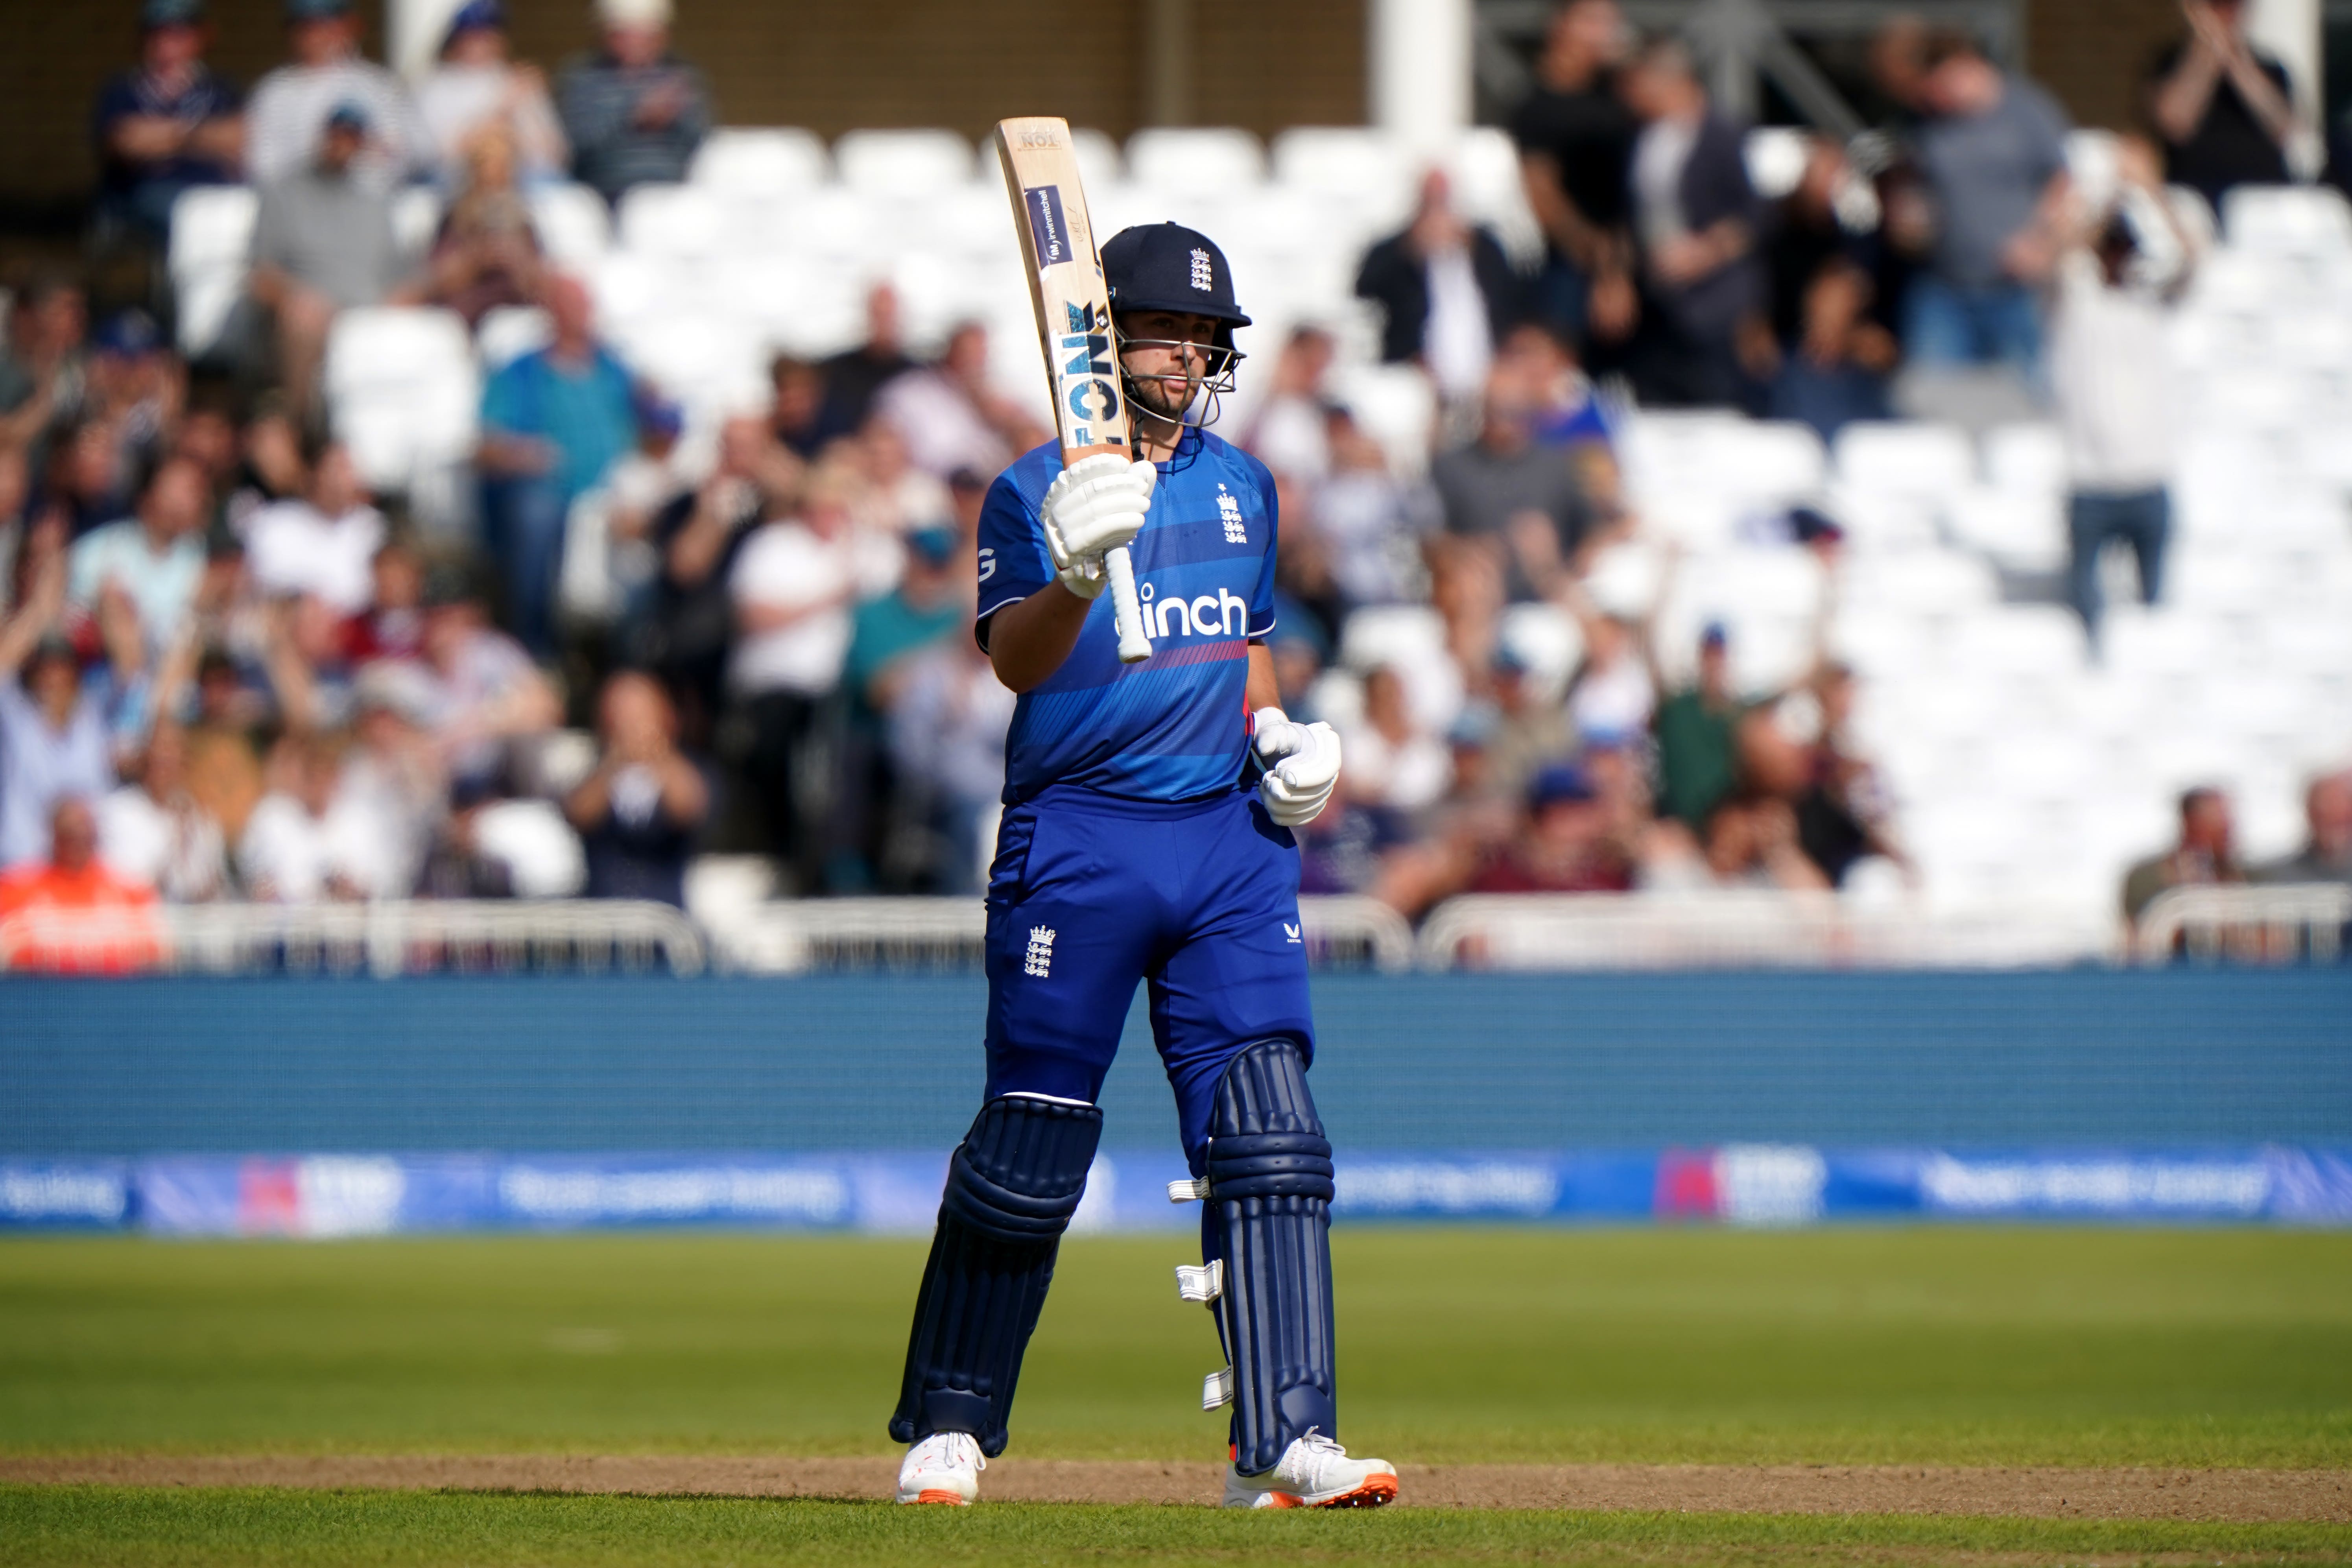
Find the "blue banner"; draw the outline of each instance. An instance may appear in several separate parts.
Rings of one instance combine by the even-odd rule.
[[[2164,1152],[2073,1150],[1821,1150],[1810,1146],[1754,1144],[1662,1151],[1357,1154],[1338,1161],[1337,1222],[1717,1223],[1753,1228],[1874,1220],[2260,1223],[2352,1226],[2352,1150],[2271,1147]],[[324,1237],[455,1231],[561,1231],[687,1226],[919,1236],[930,1228],[946,1170],[944,1154],[427,1155],[184,1156],[126,1162],[0,1161],[0,1229],[138,1229],[163,1235]],[[1098,1157],[1072,1230],[1077,1235],[1191,1229],[1198,1211],[1168,1199],[1167,1186],[1189,1174],[1176,1157],[1112,1152]]]

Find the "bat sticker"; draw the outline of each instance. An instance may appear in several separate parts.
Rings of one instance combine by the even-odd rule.
[[[1058,185],[1024,188],[1023,195],[1040,269],[1045,269],[1072,259],[1067,230]]]

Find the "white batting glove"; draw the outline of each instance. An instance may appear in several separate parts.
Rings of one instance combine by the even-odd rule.
[[[1099,595],[1108,581],[1101,563],[1108,551],[1129,544],[1143,525],[1158,472],[1149,460],[1130,460],[1109,452],[1081,458],[1058,475],[1046,492],[1041,510],[1045,535],[1061,583],[1073,594],[1088,600]]]
[[[1309,823],[1325,808],[1335,788],[1342,761],[1339,737],[1328,723],[1297,724],[1276,708],[1267,706],[1254,715],[1254,747],[1265,768],[1258,790],[1270,818],[1280,826],[1294,827]]]

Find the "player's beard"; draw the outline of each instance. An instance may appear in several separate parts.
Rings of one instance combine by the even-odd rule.
[[[1180,381],[1176,376],[1138,376],[1131,374],[1128,377],[1130,404],[1149,416],[1171,425],[1181,425],[1203,382],[1203,376],[1191,373]]]

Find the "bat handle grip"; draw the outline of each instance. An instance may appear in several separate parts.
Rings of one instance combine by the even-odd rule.
[[[1151,657],[1152,646],[1145,629],[1129,548],[1121,546],[1107,552],[1105,562],[1112,600],[1119,660],[1124,664],[1137,664]]]

